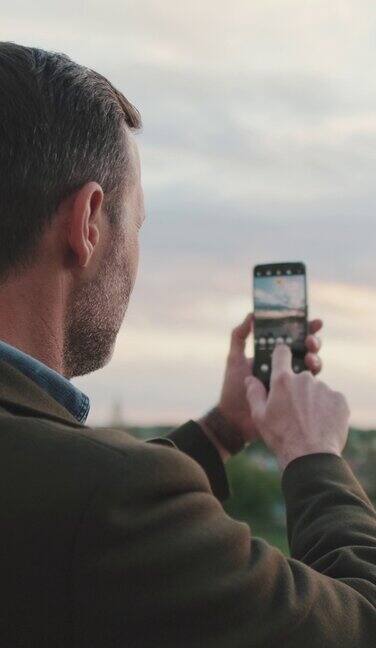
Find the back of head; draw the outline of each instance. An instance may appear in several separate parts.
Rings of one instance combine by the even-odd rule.
[[[71,60],[67,55],[19,45],[11,42],[0,42],[0,283],[33,265],[41,234],[50,223],[61,201],[89,181],[97,181],[104,191],[104,203],[110,224],[116,226],[119,215],[118,203],[126,183],[128,164],[127,130],[141,128],[141,118],[135,107],[102,75]]]

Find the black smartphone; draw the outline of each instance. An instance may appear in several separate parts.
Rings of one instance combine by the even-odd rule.
[[[257,265],[253,269],[254,322],[254,357],[253,374],[262,381],[266,388],[269,389],[271,372],[271,357],[276,344],[282,341],[290,346],[292,353],[292,368],[294,372],[298,373],[306,369],[304,359],[306,352],[305,341],[308,331],[307,281],[305,264],[301,262],[288,262]]]

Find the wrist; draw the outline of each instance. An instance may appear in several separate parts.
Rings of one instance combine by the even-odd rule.
[[[211,428],[206,424],[205,416],[197,420],[197,424],[198,423],[205,434],[214,445],[224,464],[232,456],[222,445],[217,438],[215,434]]]
[[[215,406],[197,421],[200,425],[205,433],[215,446],[221,457],[224,462],[243,449],[246,444],[239,432],[229,422],[223,414],[219,406]]]

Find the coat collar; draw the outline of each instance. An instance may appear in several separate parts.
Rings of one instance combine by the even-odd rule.
[[[74,416],[62,405],[34,381],[12,365],[0,358],[0,410],[4,410],[15,415],[23,415],[50,419],[82,429],[84,425],[80,424]]]

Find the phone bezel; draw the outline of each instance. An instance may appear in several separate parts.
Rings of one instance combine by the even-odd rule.
[[[293,271],[299,269],[303,272],[299,272],[299,274],[304,274],[306,278],[306,265],[302,262],[279,262],[281,263],[276,263],[260,264],[256,265],[253,270],[253,276],[255,277],[257,271],[265,271],[271,270],[272,274],[271,276],[274,276],[274,272],[278,270],[286,271],[290,269]],[[298,274],[296,271],[294,274]]]
[[[280,270],[282,276],[290,276],[287,272],[287,270],[291,270],[291,276],[296,275],[304,275],[305,303],[305,320],[306,328],[305,332],[308,336],[308,304],[307,281],[306,265],[302,262],[284,262],[260,264],[253,267],[253,303],[254,299],[255,279],[258,278],[257,272],[262,272],[262,276],[278,276],[276,271]],[[255,371],[258,364],[257,358],[258,356],[258,350],[256,346],[256,338],[254,338],[254,369]],[[267,388],[269,388],[269,376],[263,376],[257,375],[264,383]],[[256,319],[256,312],[255,305],[253,311]],[[270,270],[272,274],[265,274]],[[292,357],[296,357],[294,353]]]

